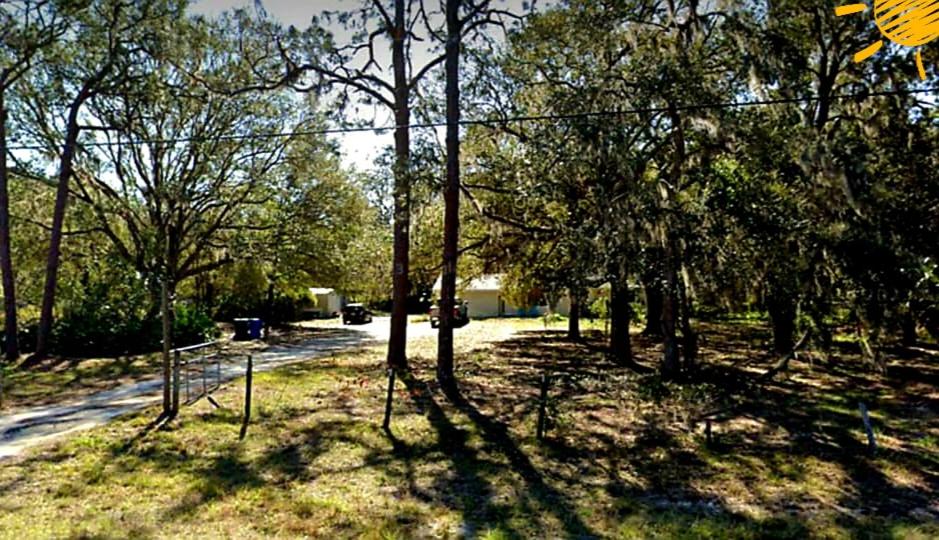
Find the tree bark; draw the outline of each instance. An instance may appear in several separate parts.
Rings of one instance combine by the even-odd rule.
[[[685,160],[685,142],[682,119],[675,105],[669,102],[669,116],[673,124],[672,135],[674,149],[669,174],[670,183],[660,186],[664,218],[660,226],[660,243],[665,277],[662,314],[663,356],[660,371],[664,379],[676,379],[680,374],[679,348],[676,334],[676,326],[679,315],[679,309],[677,264],[678,262],[676,244],[672,228],[670,212],[675,195],[673,191],[681,182]]]
[[[674,379],[678,377],[680,370],[679,348],[676,333],[676,323],[678,315],[677,282],[676,272],[669,262],[666,271],[666,281],[663,296],[663,306],[661,324],[664,348],[660,372],[664,379]]]
[[[918,340],[917,331],[917,322],[910,302],[907,307],[902,316],[901,326],[902,336],[902,342],[903,346],[908,347],[915,346]]]
[[[267,341],[270,335],[270,327],[273,321],[274,305],[275,281],[272,277],[269,280],[265,303],[265,320],[263,321],[264,325],[264,340]]]
[[[446,140],[447,158],[444,197],[445,206],[442,275],[441,281],[440,324],[438,340],[437,378],[442,388],[450,390],[455,389],[455,381],[453,373],[453,333],[456,279],[458,256],[460,173],[459,162],[459,123],[460,115],[459,92],[459,63],[461,24],[459,18],[460,0],[447,0],[446,6],[447,34],[445,67],[446,79],[446,111],[447,125]]]
[[[645,299],[646,313],[645,327],[642,334],[651,337],[662,338],[662,329],[661,324],[663,305],[663,296],[659,273],[655,271],[644,272],[641,277]]]
[[[580,321],[581,299],[581,292],[575,287],[569,288],[570,307],[568,333],[568,339],[578,341],[581,339]]]
[[[688,292],[689,288],[687,273],[683,271],[681,277],[678,289],[681,309],[682,351],[683,362],[686,373],[690,373],[695,369],[697,357],[698,345],[697,333],[694,330],[691,324],[691,317],[693,310],[692,301]]]
[[[633,364],[633,360],[631,348],[631,339],[629,331],[631,319],[630,295],[627,284],[624,279],[619,279],[611,283],[610,316],[611,327],[610,338],[610,351],[613,362],[621,366],[629,366]]]
[[[173,309],[172,303],[172,295],[170,279],[168,276],[163,276],[161,286],[161,311],[162,333],[162,364],[163,386],[163,413],[165,417],[171,417],[175,415],[173,408],[172,397],[172,372],[171,368],[172,362],[171,354],[172,346],[172,328],[171,313]]]
[[[0,273],[2,277],[5,322],[4,326],[5,342],[4,340],[5,356],[9,361],[15,361],[19,355],[16,299],[11,247],[9,204],[8,171],[6,165],[6,115],[4,90],[0,88]]]
[[[178,413],[178,388],[173,388],[172,366],[173,362],[171,351],[173,347],[173,325],[175,313],[174,305],[179,263],[179,239],[173,226],[165,225],[163,229],[164,233],[163,276],[161,292],[161,305],[164,385],[164,414],[169,417],[175,417]],[[163,178],[159,171],[154,176],[158,178]],[[174,208],[170,207],[167,212],[172,212]],[[160,184],[162,179],[159,183],[155,181],[156,186]]]
[[[406,349],[407,335],[407,299],[409,288],[409,242],[410,208],[410,172],[409,123],[410,119],[409,98],[410,92],[407,77],[407,60],[405,56],[406,21],[405,8],[406,0],[395,0],[395,10],[394,27],[392,31],[392,57],[395,85],[395,142],[394,195],[393,286],[392,309],[387,359],[388,366],[397,369],[405,369],[407,365]]]
[[[796,322],[796,310],[792,298],[772,285],[767,300],[767,306],[773,329],[774,351],[783,354],[792,349]]]
[[[47,356],[53,321],[53,312],[57,283],[64,219],[69,196],[69,184],[73,171],[73,162],[80,128],[78,124],[78,111],[88,95],[80,95],[70,106],[66,135],[60,162],[58,181],[46,268],[46,278],[37,334],[37,340],[34,359],[38,360]],[[83,94],[88,92],[83,88]]]

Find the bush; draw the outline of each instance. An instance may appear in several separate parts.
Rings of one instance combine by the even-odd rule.
[[[50,345],[54,353],[71,356],[88,356],[130,354],[151,351],[160,344],[160,320],[146,320],[147,297],[142,291],[125,290],[125,294],[112,294],[111,283],[94,283],[86,286],[82,297],[66,305],[61,315],[56,320]]]
[[[162,322],[158,313],[148,315],[146,311],[130,302],[120,303],[108,302],[106,298],[94,294],[88,296],[85,301],[64,313],[56,322],[53,332],[51,348],[54,353],[66,356],[113,356],[154,352],[160,350],[162,345]],[[173,326],[174,346],[183,346],[200,343],[216,338],[220,334],[215,324],[205,311],[186,304],[179,304],[176,308]]]
[[[203,310],[195,306],[181,304],[176,307],[173,329],[174,341],[174,346],[179,347],[197,344],[213,340],[219,337],[220,332],[211,317]]]
[[[283,292],[279,291],[275,294],[270,316],[267,315],[268,308],[265,296],[253,295],[241,295],[230,293],[223,296],[215,312],[216,320],[231,321],[236,318],[251,317],[260,318],[272,324],[278,324],[302,320],[304,312],[313,306],[313,300],[306,291],[295,291]]]

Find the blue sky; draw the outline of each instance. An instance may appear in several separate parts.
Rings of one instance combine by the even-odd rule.
[[[362,0],[263,0],[263,7],[270,17],[284,24],[304,28],[309,24],[313,15],[326,11],[347,11],[364,5]],[[363,132],[345,134],[334,136],[342,148],[344,165],[361,170],[368,170],[374,168],[373,162],[383,149],[393,145],[393,133],[388,131],[383,133]],[[191,12],[213,17],[233,8],[254,8],[254,0],[193,0]],[[385,109],[376,110],[368,109],[362,116],[375,125],[387,126],[393,124],[393,119]],[[391,81],[390,64],[390,49],[386,43],[376,56],[383,67],[387,69],[386,76]],[[492,4],[521,12],[522,0],[498,0]],[[429,50],[415,50],[414,55],[414,66],[420,66],[430,58],[433,53]],[[348,33],[345,29],[337,25],[331,29],[336,36],[337,42],[342,43],[349,42],[345,38]],[[428,9],[442,10],[437,1],[427,0]],[[442,138],[442,129],[438,136]]]
[[[262,5],[270,16],[283,24],[303,28],[309,25],[312,16],[326,10],[351,10],[362,3],[357,0],[348,1],[336,0],[265,0]],[[373,162],[382,149],[393,144],[393,137],[390,132],[378,134],[367,132],[359,132],[334,136],[340,144],[343,155],[343,165],[361,170],[373,169]],[[253,8],[254,0],[194,0],[191,8],[193,12],[212,17],[234,8]],[[380,111],[376,119],[377,123],[384,125],[391,123],[391,119]],[[343,29],[336,28],[337,39],[341,40]]]

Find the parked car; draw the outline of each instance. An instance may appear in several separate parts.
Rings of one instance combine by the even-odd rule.
[[[454,327],[461,327],[469,323],[468,308],[468,303],[461,299],[456,298],[454,308]],[[440,301],[439,300],[431,306],[429,313],[430,323],[432,328],[436,328],[440,325],[439,308]]]
[[[342,316],[343,324],[364,324],[371,323],[373,319],[373,313],[367,309],[366,309],[364,305],[359,303],[352,303],[354,304],[349,304],[342,308]]]

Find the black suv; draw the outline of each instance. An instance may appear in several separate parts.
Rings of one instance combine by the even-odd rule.
[[[364,324],[371,323],[373,319],[373,315],[371,311],[367,310],[363,304],[357,303],[353,303],[345,306],[342,310],[342,316],[343,324]]]
[[[454,327],[458,328],[464,326],[469,323],[468,307],[468,303],[459,298],[455,298],[455,302],[453,318]],[[440,319],[439,314],[439,305],[440,301],[438,300],[435,304],[431,306],[429,313],[430,323],[432,328],[438,328]]]

